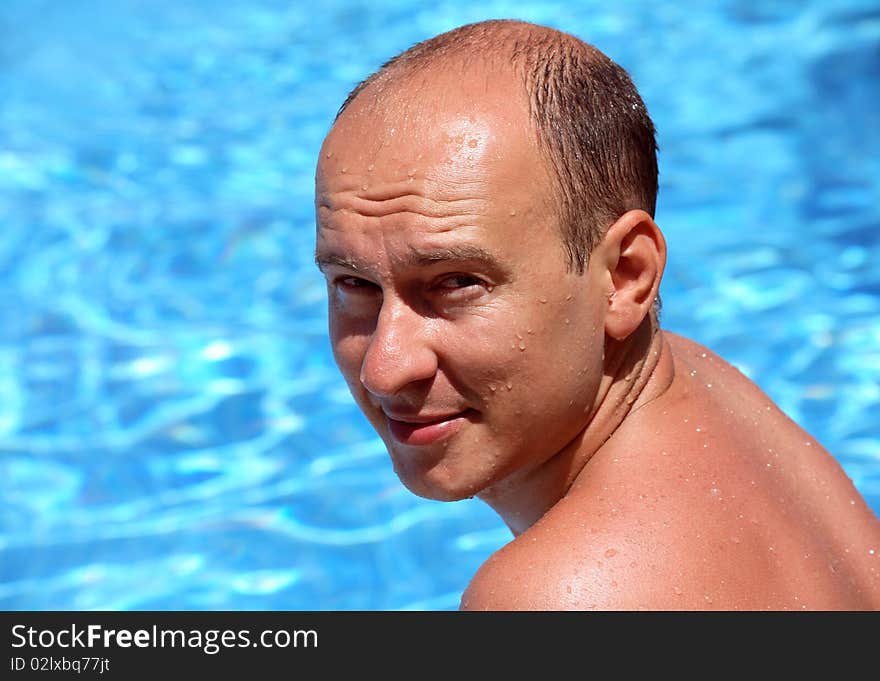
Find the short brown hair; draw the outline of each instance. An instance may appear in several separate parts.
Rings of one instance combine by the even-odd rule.
[[[339,110],[340,114],[367,87],[383,76],[411,74],[453,59],[467,63],[478,60],[500,59],[513,66],[522,78],[538,140],[557,182],[561,236],[569,257],[569,267],[583,274],[591,252],[610,224],[626,211],[638,208],[654,215],[658,186],[655,129],[642,100],[626,71],[597,49],[567,33],[519,21],[493,20],[465,25],[419,43],[396,56],[354,88]]]

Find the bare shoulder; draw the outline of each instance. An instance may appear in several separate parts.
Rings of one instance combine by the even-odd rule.
[[[695,556],[682,550],[682,544],[668,535],[669,523],[658,518],[656,524],[625,513],[614,518],[614,506],[603,506],[600,501],[598,513],[581,509],[557,509],[529,530],[492,555],[475,575],[462,597],[461,608],[468,610],[660,610],[706,607],[703,575],[694,574]]]
[[[778,487],[766,481],[755,484],[737,468],[725,470],[707,456],[704,469],[692,464],[683,453],[634,457],[639,464],[620,477],[616,471],[628,466],[623,454],[614,451],[613,465],[595,470],[590,482],[573,490],[532,527],[491,556],[474,577],[462,597],[462,610],[689,610],[876,609],[880,600],[880,565],[876,561],[877,520],[854,521],[839,514],[815,509],[806,500],[777,493]],[[667,458],[669,469],[659,475]]]

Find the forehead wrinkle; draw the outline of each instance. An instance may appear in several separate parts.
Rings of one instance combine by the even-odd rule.
[[[424,194],[411,192],[402,194],[389,190],[381,193],[369,188],[365,190],[333,192],[325,192],[321,194],[318,203],[319,210],[327,210],[331,212],[344,211],[356,213],[368,217],[382,217],[402,213],[412,213],[427,217],[438,218],[452,217],[467,212],[472,212],[474,208],[483,207],[484,201],[476,198],[430,197]]]
[[[370,238],[377,239],[382,235],[401,234],[402,230],[415,229],[420,233],[426,235],[440,235],[475,226],[480,217],[475,214],[457,213],[439,217],[408,211],[389,212],[381,215],[367,215],[348,209],[339,209],[319,208],[316,223],[317,233],[336,233],[344,239],[348,234],[371,234]]]

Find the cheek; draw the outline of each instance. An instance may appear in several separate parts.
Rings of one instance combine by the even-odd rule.
[[[337,318],[331,315],[329,333],[333,355],[337,365],[349,383],[353,381],[359,382],[360,371],[369,343],[369,335],[355,333]]]
[[[546,355],[553,351],[547,347],[538,325],[513,320],[511,315],[501,319],[488,319],[462,328],[450,329],[442,335],[445,359],[444,372],[457,391],[485,408],[508,410],[517,406],[512,403],[530,392],[530,388],[547,370]]]
[[[572,298],[557,302],[539,303],[540,307],[521,309],[514,323],[506,325],[502,333],[495,332],[493,350],[489,355],[492,371],[488,382],[497,388],[487,394],[498,403],[506,402],[505,398],[510,397],[519,402],[518,407],[530,411],[545,411],[550,404],[558,402],[574,406],[590,400],[590,396],[602,374],[603,363],[604,331],[594,311],[587,308],[584,300],[576,301]]]

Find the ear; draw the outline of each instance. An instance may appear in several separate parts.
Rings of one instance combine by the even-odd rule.
[[[620,217],[607,231],[598,249],[602,264],[607,273],[603,278],[607,283],[608,308],[605,318],[605,329],[607,334],[616,340],[622,340],[635,331],[652,308],[657,297],[666,259],[666,247],[665,240],[659,228],[649,214],[641,210],[631,210]]]

